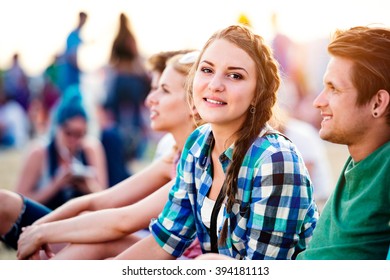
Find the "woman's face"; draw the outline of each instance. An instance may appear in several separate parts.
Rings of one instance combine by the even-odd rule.
[[[242,49],[224,39],[217,39],[204,51],[194,77],[193,86],[193,94],[194,104],[198,112],[204,121],[210,123],[214,126],[223,126],[224,129],[228,128],[235,132],[240,128],[246,117],[250,106],[254,99],[257,79],[255,63],[249,55]]]
[[[82,117],[74,117],[65,122],[60,128],[59,130],[63,145],[69,149],[72,152],[76,151],[81,145],[83,139],[86,134],[87,130],[87,124],[86,120]]]
[[[152,79],[151,82],[151,89],[144,103],[147,108],[149,108],[153,105],[150,102],[149,96],[155,91],[158,89],[158,84],[161,77],[161,73],[158,71],[153,71],[151,74]]]
[[[150,112],[151,128],[156,131],[172,132],[176,130],[180,130],[183,126],[188,126],[188,122],[192,122],[191,112],[185,98],[185,90],[184,85],[186,77],[177,71],[170,65],[165,69],[160,78],[158,88],[149,94],[148,99],[148,105]]]

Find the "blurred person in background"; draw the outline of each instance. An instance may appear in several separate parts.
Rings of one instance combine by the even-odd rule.
[[[316,111],[312,106],[312,102],[315,97],[309,87],[307,78],[305,61],[308,53],[302,47],[280,31],[278,21],[278,15],[274,12],[271,17],[271,22],[274,34],[271,44],[275,58],[278,61],[282,80],[278,95],[278,101],[292,118],[303,121],[312,125],[313,127],[318,128],[320,120]]]
[[[153,55],[148,59],[147,63],[147,67],[150,72],[151,76],[151,92],[155,91],[158,87],[159,80],[166,66],[167,61],[172,57],[179,54],[183,54],[188,53],[194,51],[189,49],[188,50],[166,51],[160,52]],[[158,141],[154,155],[154,159],[158,159],[169,151],[175,144],[174,136],[170,133],[165,133]],[[151,106],[149,97],[145,101],[145,106],[149,108]],[[148,134],[153,136],[153,131]]]
[[[31,104],[29,112],[30,118],[33,126],[32,130],[33,132],[33,136],[39,136],[44,135],[47,131],[49,127],[50,122],[51,114],[55,105],[58,101],[61,96],[61,92],[59,86],[59,58],[56,54],[52,60],[48,67],[46,68],[42,74],[43,81],[43,85],[36,95],[31,101]]]
[[[75,197],[102,190],[107,187],[107,176],[105,166],[105,160],[103,150],[100,142],[88,134],[88,118],[84,103],[78,86],[72,86],[67,89],[64,94],[54,112],[54,119],[53,135],[49,136],[48,143],[43,143],[39,141],[31,148],[25,160],[16,186],[15,191],[52,209],[57,208],[67,201]]]
[[[10,97],[4,90],[2,77],[0,74],[0,148],[13,148],[20,149],[24,147],[30,139],[29,133],[30,131],[30,123],[26,112],[19,103]]]
[[[142,158],[146,147],[148,137],[147,132],[148,130],[146,121],[144,119],[144,113],[146,109],[143,104],[146,97],[150,90],[150,78],[140,55],[135,37],[129,25],[129,20],[125,14],[121,13],[119,17],[119,26],[116,36],[112,45],[108,76],[106,99],[104,102],[102,112],[104,120],[104,125],[101,138],[106,151],[109,163],[115,161],[110,159],[111,150],[118,148],[118,136],[123,148],[122,154],[125,158],[126,163],[130,163],[134,160]],[[130,169],[122,174],[124,174],[121,178],[132,173]]]
[[[29,78],[20,64],[19,55],[18,53],[15,53],[12,58],[12,64],[10,68],[4,71],[3,78],[4,82],[4,86],[3,90],[4,90],[9,99],[13,100],[20,104],[26,113],[28,112],[30,103],[31,93],[29,87]]]
[[[74,85],[80,85],[81,72],[79,64],[79,49],[83,42],[81,35],[82,30],[86,22],[88,17],[87,13],[83,12],[79,12],[78,16],[78,20],[76,28],[72,30],[69,34],[66,39],[66,45],[64,53],[59,57],[59,63],[60,67],[59,69],[60,73],[58,82],[61,92],[64,92],[69,86]]]

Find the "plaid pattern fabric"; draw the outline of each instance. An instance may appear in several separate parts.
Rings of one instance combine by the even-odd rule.
[[[270,134],[263,136],[259,136],[248,150],[239,173],[236,201],[231,213],[224,212],[224,220],[228,219],[228,237],[226,242],[223,246],[219,245],[219,252],[237,259],[291,259],[293,255],[305,249],[314,229],[318,216],[317,208],[312,197],[313,188],[308,173],[301,156],[292,143],[284,137],[278,134]],[[178,166],[176,182],[169,195],[169,199],[163,211],[157,219],[152,220],[150,229],[156,240],[163,249],[174,256],[179,257],[191,243],[197,234],[204,253],[210,251],[210,238],[208,230],[204,225],[201,219],[200,210],[212,184],[211,169],[211,147],[213,136],[210,125],[206,124],[194,131],[188,139],[185,146]],[[225,172],[232,159],[233,145],[220,156],[220,160]],[[223,226],[219,225],[219,232]]]

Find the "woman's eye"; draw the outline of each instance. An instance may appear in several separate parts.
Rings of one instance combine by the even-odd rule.
[[[165,84],[161,86],[160,87],[160,92],[165,93],[170,93],[170,92],[166,86]]]
[[[232,73],[228,75],[230,77],[234,79],[242,79],[242,75],[236,73]]]
[[[203,67],[202,69],[201,67],[201,72],[207,73],[211,73],[213,71],[211,69]]]

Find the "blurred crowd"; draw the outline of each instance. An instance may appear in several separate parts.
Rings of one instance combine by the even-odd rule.
[[[55,208],[72,197],[112,186],[133,174],[132,163],[145,158],[149,147],[155,145],[160,136],[149,128],[149,112],[144,103],[151,88],[151,71],[146,63],[147,59],[139,48],[129,19],[124,12],[118,16],[118,29],[112,46],[109,60],[103,70],[103,94],[102,98],[85,98],[89,93],[82,79],[85,75],[79,65],[79,48],[83,44],[82,29],[88,22],[88,15],[80,11],[78,23],[66,38],[64,52],[53,57],[52,62],[39,77],[28,77],[20,63],[20,54],[15,53],[12,58],[12,65],[7,69],[0,70],[0,149],[22,149],[33,140],[46,143],[45,147],[55,149],[58,141],[63,146],[71,145],[64,142],[74,140],[75,145],[85,145],[83,139],[91,137],[100,142],[103,159],[101,163],[97,160],[96,166],[104,165],[106,176],[102,176],[99,183],[100,187],[79,192],[65,195],[56,203]],[[320,115],[312,106],[312,102],[322,86],[321,76],[327,62],[326,51],[321,42],[310,45],[300,45],[279,31],[277,16],[273,15],[272,19],[274,35],[271,45],[279,63],[283,81],[279,94],[280,118],[284,121],[278,128],[296,144],[301,152],[316,188],[315,193],[319,205],[326,200],[334,184],[331,173],[324,144],[318,135]],[[69,148],[68,151],[54,151],[55,153],[72,154],[69,160],[74,161],[77,148]],[[67,122],[83,115],[81,124]],[[68,92],[77,92],[79,101],[70,98]],[[249,20],[241,15],[239,22],[250,26]],[[64,139],[59,140],[58,131],[65,129]],[[47,176],[48,180],[55,180],[54,170]],[[77,102],[81,106],[79,111],[71,112]],[[66,121],[61,122],[58,116],[62,110]],[[33,198],[32,189],[36,187],[31,185],[31,190],[23,191]],[[76,159],[83,164],[88,165],[88,155],[86,160]],[[91,126],[98,128],[96,133],[91,133]],[[92,106],[88,106],[88,100],[94,100]],[[313,69],[312,60],[317,64]],[[25,185],[24,181],[17,184]],[[322,50],[316,52],[316,47]],[[18,175],[25,180],[25,176]]]
[[[91,20],[86,12],[80,11],[75,25],[64,38],[64,47],[38,76],[30,77],[23,65],[23,53],[14,53],[9,66],[0,71],[0,155],[16,150],[22,157],[12,187],[0,186],[0,243],[14,250],[18,259],[267,259],[390,259],[388,173],[390,91],[388,82],[390,29],[357,26],[346,30],[337,30],[332,38],[300,44],[280,30],[277,13],[271,16],[272,36],[267,40],[254,32],[250,19],[241,13],[235,23],[214,33],[201,49],[184,48],[161,50],[152,54],[144,54],[128,15],[123,12],[117,15],[117,26],[106,61],[98,71],[87,71],[80,63],[86,53],[80,50],[88,43],[83,32]],[[346,146],[348,157],[336,181],[333,173],[344,156],[332,149],[333,143]]]

